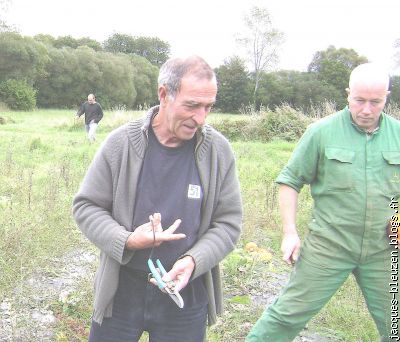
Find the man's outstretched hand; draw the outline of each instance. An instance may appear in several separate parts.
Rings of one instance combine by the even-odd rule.
[[[155,213],[154,215],[150,215],[149,222],[137,227],[129,236],[127,240],[125,245],[127,249],[140,249],[151,248],[154,244],[154,246],[158,246],[162,243],[166,241],[173,241],[182,239],[186,237],[186,235],[180,233],[174,234],[175,230],[180,226],[181,220],[179,219],[174,222],[171,226],[164,230],[163,229],[161,223],[161,214]],[[153,227],[154,226],[155,236],[155,240],[154,242]]]

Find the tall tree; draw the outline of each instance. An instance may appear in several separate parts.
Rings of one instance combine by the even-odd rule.
[[[135,54],[144,57],[154,65],[160,66],[169,58],[170,50],[170,45],[156,37],[134,37],[130,35],[125,34],[115,33],[106,40],[103,45],[105,50],[111,52],[115,53],[120,52],[127,54]]]
[[[400,77],[399,75],[395,75],[391,77],[391,92],[389,98],[389,103],[394,104],[396,104],[399,109],[400,107]],[[400,114],[399,117],[400,119]]]
[[[41,43],[36,41],[30,37],[24,37],[17,33],[13,32],[4,32],[0,34],[0,82],[9,79],[25,80],[28,84],[33,85],[37,76],[43,74],[45,71],[45,66],[49,59],[48,52],[45,46]]]
[[[246,49],[246,53],[254,71],[254,80],[255,82],[253,94],[253,103],[255,104],[261,73],[261,72],[272,68],[279,60],[278,51],[284,40],[284,33],[273,27],[271,18],[268,12],[265,8],[254,6],[250,10],[244,17],[245,30],[237,36],[237,42]]]
[[[129,57],[131,63],[135,70],[134,75],[134,86],[137,94],[135,104],[136,108],[146,108],[152,106],[156,104],[158,99],[158,94],[157,81],[159,68],[151,63],[143,57],[132,54]]]
[[[217,96],[216,107],[222,111],[231,113],[239,111],[242,106],[249,104],[251,96],[250,80],[248,76],[248,72],[245,65],[245,62],[237,56],[233,56],[226,60],[223,65],[219,67],[215,70],[218,83],[218,92]]]
[[[354,68],[360,64],[368,62],[367,58],[359,55],[354,49],[341,48],[337,49],[333,46],[329,46],[325,51],[317,51],[314,55],[312,60],[308,67],[308,71],[316,74],[318,79],[326,84],[333,86],[337,91],[338,95],[334,100],[340,107],[346,104],[345,96],[345,90],[348,86],[349,75]]]

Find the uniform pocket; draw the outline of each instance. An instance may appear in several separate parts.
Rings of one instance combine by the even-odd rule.
[[[325,174],[325,179],[327,190],[332,191],[352,191],[355,186],[354,162],[355,158],[355,151],[340,148],[332,147],[326,147],[325,150],[325,154],[326,162],[324,176]]]
[[[385,192],[387,193],[387,195],[398,197],[400,194],[400,151],[382,151],[382,156],[385,162],[383,171]]]

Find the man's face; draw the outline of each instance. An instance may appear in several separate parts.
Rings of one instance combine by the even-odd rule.
[[[88,102],[89,104],[93,104],[95,101],[94,97],[89,95],[88,98]]]
[[[198,128],[205,124],[205,120],[216,100],[217,88],[215,79],[210,80],[204,79],[199,79],[192,75],[188,75],[182,78],[180,90],[173,99],[168,96],[168,90],[160,88],[160,95],[162,110],[165,112],[167,129],[169,139],[178,144],[184,141],[190,140],[195,134]]]
[[[385,84],[368,85],[358,84],[354,84],[350,91],[348,88],[348,99],[349,107],[353,120],[358,126],[366,131],[373,131],[378,126],[380,115],[385,105],[388,92]]]

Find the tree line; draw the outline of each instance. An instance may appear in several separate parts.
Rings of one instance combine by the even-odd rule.
[[[170,48],[169,44],[155,37],[137,37],[115,33],[102,43],[89,38],[76,39],[70,36],[56,38],[49,35],[23,36],[15,32],[1,32],[0,37],[0,102],[4,103],[11,109],[30,110],[36,107],[45,108],[72,108],[78,106],[88,93],[94,93],[104,108],[117,108],[135,109],[149,106],[157,103],[157,79],[159,67],[170,57]],[[237,56],[230,57],[220,66],[215,69],[219,88],[215,109],[224,112],[237,113],[247,106],[273,108],[285,104],[307,111],[310,107],[328,101],[339,107],[346,105],[346,95],[345,90],[350,72],[355,66],[368,61],[366,57],[360,56],[352,49],[330,47],[323,51],[317,51],[309,65],[307,72],[288,70],[272,71],[268,72],[263,70],[249,71],[244,60]],[[391,83],[392,93],[390,101],[400,105],[400,76],[394,76]]]
[[[136,37],[129,37],[131,41],[138,44],[131,44],[130,48],[135,48],[134,52],[121,52],[116,49],[119,34],[112,35],[103,45],[89,38],[75,39],[69,36],[56,38],[49,35],[40,35],[32,37],[23,36],[14,32],[2,32],[0,36],[0,100],[12,109],[19,109],[28,110],[35,107],[48,108],[69,108],[79,105],[88,93],[94,93],[105,108],[122,107],[130,109],[155,103],[157,96],[157,85],[158,67],[169,57],[169,45],[155,38]],[[124,46],[122,38],[120,48]]]
[[[351,72],[357,65],[368,62],[367,58],[359,55],[353,49],[337,48],[330,46],[325,51],[316,51],[306,73],[292,70],[281,70],[272,72],[260,71],[256,94],[254,93],[255,74],[248,71],[244,60],[236,56],[230,58],[221,66],[215,69],[219,83],[219,90],[217,96],[217,107],[223,111],[230,112],[240,111],[244,104],[252,104],[258,109],[262,106],[273,109],[284,104],[300,110],[306,113],[312,108],[322,103],[329,102],[339,109],[347,105],[347,94],[345,90],[348,86],[349,77]],[[400,105],[400,76],[391,76],[389,103]],[[255,94],[254,101],[251,97]]]

